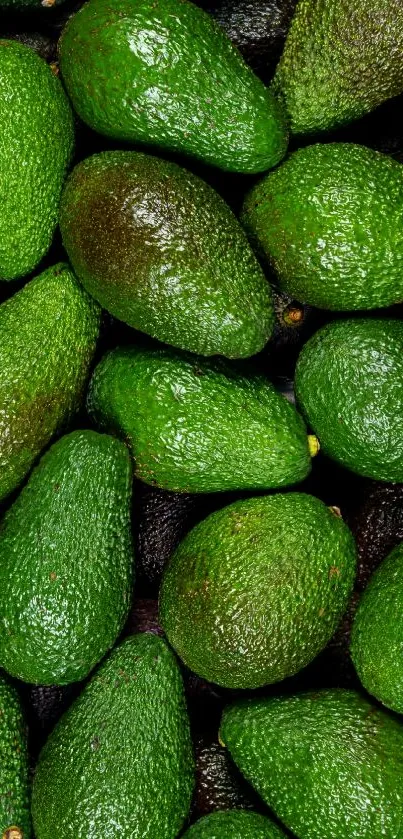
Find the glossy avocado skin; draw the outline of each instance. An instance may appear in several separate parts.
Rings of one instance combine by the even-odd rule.
[[[68,424],[80,406],[84,393],[99,333],[100,317],[99,308],[81,287],[67,264],[59,263],[32,280],[22,289],[0,306],[0,498],[3,499],[20,484],[45,446]]]
[[[210,6],[208,10],[215,18],[232,42],[240,51],[246,61],[254,71],[265,83],[269,81],[283,48],[285,39],[296,5],[296,0],[218,0],[218,2]]]
[[[160,591],[160,621],[169,641],[186,665],[200,676],[227,688],[254,688],[277,682],[296,673],[313,660],[331,638],[347,606],[354,582],[356,555],[353,537],[344,522],[315,497],[301,493],[257,497],[237,502],[211,515],[192,530],[182,542],[165,570]]]
[[[4,839],[8,839],[7,831],[11,826],[19,829],[21,839],[30,839],[31,833],[31,822],[29,800],[29,771],[26,724],[24,718],[20,700],[16,690],[11,685],[4,676],[0,674],[0,833]]]
[[[87,398],[87,409],[99,428],[118,434],[129,444],[134,460],[136,476],[146,483],[177,492],[210,492],[237,489],[272,488],[288,485],[304,479],[310,470],[311,461],[305,424],[295,409],[282,397],[265,377],[259,375],[245,376],[220,360],[212,361],[166,350],[142,350],[132,346],[115,350],[105,356],[94,371]]]
[[[32,809],[36,839],[107,839],[114,834],[126,839],[175,839],[188,815],[193,787],[193,756],[181,676],[176,660],[164,641],[155,635],[145,633],[130,637],[114,650],[60,721],[50,736],[40,756],[34,779]]]
[[[225,810],[250,810],[259,807],[259,802],[253,790],[244,780],[230,759],[227,750],[218,743],[215,729],[213,737],[205,733],[195,741],[196,777],[196,785],[193,806],[193,813],[199,818],[208,815],[213,812]]]
[[[357,144],[347,143],[314,144],[297,150],[278,168],[257,184],[246,197],[241,219],[252,241],[274,270],[280,289],[298,300],[325,309],[345,311],[386,307],[403,300],[403,281],[402,277],[403,243],[401,220],[403,200],[403,166],[387,156]]]
[[[403,70],[400,58],[403,46],[403,8],[400,0],[366,0],[352,6],[350,0],[340,0],[336,3],[330,3],[326,0],[300,0],[288,34],[284,50],[275,75],[274,90],[283,95],[293,134],[303,134],[329,130],[357,119],[375,108],[387,99],[403,92]]]
[[[222,198],[201,179],[175,164],[141,153],[119,151],[94,155],[77,166],[68,181],[62,197],[60,220],[63,242],[76,273],[89,293],[117,318],[163,342],[204,355],[220,354],[231,357],[247,357],[261,350],[271,334],[274,320],[270,288],[237,220]]]
[[[2,172],[2,211],[0,217],[0,280],[12,280],[26,275],[35,268],[50,246],[58,218],[58,208],[62,186],[72,155],[74,143],[73,117],[70,105],[60,81],[42,58],[31,49],[17,41],[0,39],[0,122],[2,126],[2,141],[0,153],[0,168]]]
[[[297,400],[307,420],[320,440],[322,452],[358,474],[379,480],[403,482],[403,324],[400,320],[359,318],[355,320],[334,321],[318,331],[304,346],[297,363],[295,382]]]
[[[124,444],[111,437],[91,431],[75,431],[55,443],[40,461],[20,495],[7,512],[0,528],[0,665],[14,676],[28,682],[40,684],[65,684],[83,679],[114,644],[124,624],[131,602],[133,563],[130,526],[131,467],[129,454]]]
[[[401,722],[371,704],[356,692],[335,689],[269,699],[253,699],[229,707],[224,713],[221,725],[220,736],[240,769],[284,824],[301,839],[372,839],[383,836],[393,839],[403,839],[401,786],[402,780],[403,730]]]
[[[287,145],[287,130],[282,108],[274,96],[253,73],[218,25],[205,12],[186,0],[96,0],[87,4],[67,23],[59,47],[61,73],[75,109],[83,120],[99,133],[118,139],[155,146],[163,150],[187,154],[225,170],[249,173],[264,171],[273,166],[284,156]],[[118,86],[116,80],[116,66],[120,68]]]
[[[191,826],[185,833],[183,839],[284,839],[285,833],[266,817],[259,814],[240,810],[227,810],[208,815]]]
[[[375,482],[370,482],[355,508],[348,517],[348,524],[353,533],[357,545],[358,557],[356,588],[362,591],[365,587],[374,571],[386,557],[403,539],[403,484],[387,484]]]
[[[365,689],[385,705],[398,713],[403,713],[403,668],[401,660],[401,651],[403,639],[403,545],[401,542],[389,555],[375,571],[362,595],[353,626],[351,644],[351,655],[359,677]]]

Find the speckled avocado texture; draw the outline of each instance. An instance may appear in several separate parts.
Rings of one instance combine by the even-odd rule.
[[[388,98],[398,95],[403,91],[403,68],[401,60],[403,45],[403,6],[400,0],[362,0],[358,4],[347,0],[300,0],[288,34],[284,50],[277,69],[273,89],[283,95],[289,116],[293,133],[302,134],[328,130],[352,121],[375,108]]]
[[[264,376],[256,375],[246,376],[222,361],[212,361],[167,350],[143,351],[133,347],[117,349],[104,357],[94,372],[89,389],[87,404],[90,414],[100,428],[117,434],[129,444],[134,458],[136,476],[147,483],[180,492],[211,492],[221,490],[279,487],[298,482],[307,476],[312,466],[305,423],[295,409]]]
[[[108,152],[92,156],[77,166],[68,181],[62,197],[60,223],[64,244],[75,271],[85,287],[108,311],[133,327],[174,346],[207,355],[221,354],[236,358],[253,355],[263,348],[272,331],[274,319],[270,288],[239,223],[222,198],[202,180],[179,166],[142,153]]]
[[[175,658],[163,639],[151,634],[145,633],[132,636],[115,649],[55,728],[41,753],[34,778],[32,808],[36,839],[107,839],[117,835],[123,839],[176,839],[188,814],[193,787],[193,757],[181,675]]]
[[[255,699],[229,707],[224,713],[219,737],[226,745],[239,768],[281,820],[300,839],[374,839],[378,837],[403,839],[403,805],[401,792],[403,777],[403,726],[399,720],[386,714],[355,692],[338,689],[271,699]]]
[[[63,78],[75,109],[82,119],[98,132],[118,139],[154,145],[161,149],[185,153],[226,170],[250,173],[268,170],[284,156],[287,145],[287,130],[282,108],[274,96],[252,72],[220,27],[202,10],[186,0],[97,0],[86,4],[67,24],[60,43],[60,65]]]
[[[0,499],[4,498],[19,485],[44,447],[48,444],[55,433],[60,432],[73,416],[81,404],[99,332],[100,310],[78,283],[68,264],[59,263],[32,280],[21,290],[0,306]]]
[[[242,214],[242,221],[253,243],[272,266],[281,289],[299,300],[321,308],[335,310],[353,310],[385,307],[403,301],[403,166],[385,155],[356,144],[330,143],[313,145],[297,150],[277,169],[256,185],[246,198]]]
[[[267,818],[259,814],[240,810],[228,810],[211,814],[201,819],[189,828],[182,839],[285,839],[285,833],[271,821]]]
[[[381,480],[403,482],[403,322],[398,320],[358,319],[332,322],[317,332],[305,345],[297,362],[295,388],[298,402],[319,440],[323,452],[348,468],[361,475]]]
[[[130,528],[131,466],[127,448],[114,438],[91,431],[76,431],[62,438],[44,455],[18,498],[7,512],[0,528],[0,665],[14,676],[31,683],[48,684],[64,684],[84,678],[116,641],[126,619],[131,601],[133,559]]]
[[[9,280],[25,275],[34,269],[49,248],[58,219],[58,208],[62,186],[73,151],[74,139],[72,111],[61,83],[44,60],[31,49],[14,40],[0,40],[0,120],[2,135],[0,151],[1,189],[0,230],[0,279]]]
[[[175,552],[165,571],[160,592],[160,622],[170,642],[188,667],[204,678],[229,688],[254,688],[279,681],[299,671],[315,657],[331,638],[347,606],[355,577],[356,555],[353,537],[345,523],[318,499],[303,493],[290,493],[242,500],[212,514],[189,533]]]
[[[13,835],[7,833],[9,828],[14,827],[21,832],[15,834],[15,839],[31,839],[31,822],[29,800],[29,770],[26,726],[20,701],[17,692],[8,682],[3,675],[0,675],[0,833],[4,839],[14,839]]]
[[[366,690],[388,707],[403,714],[403,667],[401,651],[403,644],[403,544],[395,548],[374,573],[362,595],[352,630],[351,655],[359,677]]]

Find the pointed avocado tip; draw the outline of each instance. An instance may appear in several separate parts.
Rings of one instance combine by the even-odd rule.
[[[315,457],[318,453],[320,450],[320,443],[317,437],[316,436],[311,434],[312,435],[308,435],[308,445],[309,451],[311,458]]]

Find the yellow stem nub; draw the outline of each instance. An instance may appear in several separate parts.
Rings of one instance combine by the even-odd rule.
[[[340,508],[337,506],[331,505],[330,504],[329,509],[336,517],[342,518],[342,514]]]
[[[309,451],[311,458],[315,457],[318,453],[320,450],[320,443],[318,439],[315,435],[308,435],[308,445]]]
[[[2,839],[23,839],[23,833],[21,829],[17,826],[9,826],[4,832],[2,836]]]
[[[218,735],[218,741],[220,746],[224,748],[226,748],[226,744],[224,743],[220,737],[220,735]]]
[[[291,326],[300,324],[304,318],[304,312],[302,308],[295,306],[289,306],[284,310],[283,315],[283,320],[287,325]]]

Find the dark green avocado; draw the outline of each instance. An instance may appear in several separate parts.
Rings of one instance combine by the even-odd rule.
[[[29,768],[27,738],[27,728],[20,699],[16,690],[1,673],[0,676],[0,834],[3,839],[30,839],[31,833],[31,823],[29,797]]]
[[[83,121],[98,132],[116,139],[155,146],[163,151],[173,151],[192,156],[225,170],[246,173],[265,171],[279,162],[287,148],[287,128],[281,104],[254,74],[218,24],[202,10],[186,0],[91,0],[67,23],[59,45],[61,74],[75,109]]]
[[[182,839],[285,839],[285,834],[281,829],[265,816],[255,813],[238,810],[226,810],[209,815],[192,825],[184,835]]]
[[[175,164],[142,153],[117,151],[94,155],[78,165],[69,178],[61,200],[60,225],[64,244],[77,275],[89,293],[111,314],[135,328],[171,345],[205,355],[223,355],[233,358],[252,356],[263,348],[272,332],[274,318],[270,287],[238,221],[221,197],[201,179]]]

